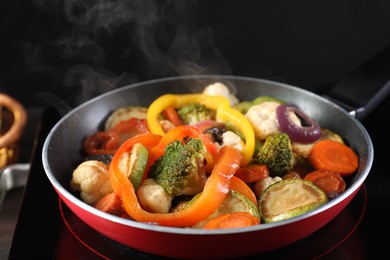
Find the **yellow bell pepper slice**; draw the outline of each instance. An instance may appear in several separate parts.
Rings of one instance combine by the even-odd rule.
[[[222,104],[227,103],[229,106],[229,102],[226,98],[219,96],[213,96],[202,94],[186,94],[178,95],[170,94],[166,94],[157,98],[149,107],[147,113],[147,120],[149,131],[154,134],[164,135],[165,134],[159,122],[158,123],[158,118],[162,111],[171,106],[175,108],[179,108],[187,104],[194,103],[200,103],[212,109],[216,110]]]
[[[223,104],[218,107],[217,112],[217,121],[228,122],[232,124],[235,129],[233,130],[240,132],[244,137],[245,146],[242,152],[243,157],[241,162],[241,166],[248,164],[252,158],[255,148],[255,134],[253,129],[250,123],[244,115],[238,111],[226,104]]]
[[[158,118],[165,109],[171,106],[175,108],[179,108],[187,104],[194,103],[200,103],[212,109],[216,110],[217,114],[217,121],[231,123],[235,129],[233,130],[239,131],[244,137],[245,145],[242,153],[243,157],[240,165],[247,165],[252,158],[255,148],[255,135],[252,127],[246,117],[236,110],[230,107],[230,103],[227,98],[220,96],[214,96],[202,94],[184,94],[180,95],[170,94],[166,94],[157,98],[149,107],[147,113],[147,122],[150,133],[154,134],[163,135],[165,134],[158,120]]]

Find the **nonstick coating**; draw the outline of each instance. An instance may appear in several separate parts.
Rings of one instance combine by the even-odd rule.
[[[296,241],[314,232],[334,218],[353,198],[366,178],[372,165],[374,154],[371,139],[362,124],[345,110],[334,103],[318,95],[296,87],[272,81],[245,77],[212,75],[214,76],[191,76],[167,78],[139,83],[123,87],[94,98],[69,112],[53,127],[44,144],[42,156],[45,171],[54,188],[67,205],[85,222],[103,234],[118,242],[145,252],[168,256],[186,258],[209,257],[205,250],[213,253],[213,257],[235,257],[256,254],[276,249]],[[155,98],[168,93],[199,93],[208,85],[217,82],[223,82],[241,100],[252,100],[262,94],[279,98],[297,106],[319,123],[321,127],[330,129],[341,135],[349,146],[353,148],[359,156],[359,169],[352,179],[348,180],[348,189],[338,197],[313,211],[291,219],[277,223],[263,224],[249,228],[229,230],[207,230],[161,227],[119,218],[99,211],[81,201],[76,194],[71,193],[69,186],[73,171],[84,159],[81,149],[83,141],[87,136],[103,128],[104,122],[111,113],[120,107],[133,106],[148,106]],[[227,247],[226,243],[236,243],[242,246]],[[161,239],[165,239],[166,243],[161,246]],[[175,241],[176,245],[170,245],[169,241]]]

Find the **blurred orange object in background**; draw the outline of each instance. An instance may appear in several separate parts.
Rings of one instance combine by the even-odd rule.
[[[0,169],[7,165],[14,163],[17,161],[20,150],[18,142],[24,130],[27,120],[27,113],[23,105],[19,102],[13,98],[6,94],[0,92]]]

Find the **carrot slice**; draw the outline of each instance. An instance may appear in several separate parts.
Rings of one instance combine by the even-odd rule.
[[[170,106],[168,107],[162,111],[162,115],[168,120],[174,124],[176,126],[183,125],[183,123],[179,115],[173,106]]]
[[[124,211],[122,201],[120,197],[114,192],[113,192],[106,195],[98,201],[94,208],[96,208],[104,212],[118,216],[122,215]]]
[[[251,214],[247,212],[231,212],[233,213],[228,213],[220,215],[210,220],[204,227],[204,229],[219,229],[234,228],[238,228],[247,227],[255,225],[260,224],[260,218],[256,217]]]
[[[309,163],[317,170],[329,170],[338,172],[342,177],[350,175],[356,171],[358,167],[358,156],[353,149],[346,145],[342,143],[336,141],[330,140],[323,140],[316,143],[312,148],[309,154],[308,159]]]
[[[239,168],[235,174],[236,177],[241,179],[242,180],[246,183],[250,183],[258,181],[267,177],[269,177],[269,173],[267,165],[263,164],[252,164],[254,165],[250,165],[244,166]]]
[[[308,180],[312,182],[327,194],[328,198],[334,198],[340,194],[340,193],[344,192],[346,188],[346,184],[344,180],[339,173],[333,171],[327,170],[317,170],[307,174],[303,179]]]

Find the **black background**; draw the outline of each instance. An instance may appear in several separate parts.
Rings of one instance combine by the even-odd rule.
[[[251,1],[191,1],[187,0],[171,1],[138,0],[134,1],[50,0],[22,1],[0,0],[0,91],[9,92],[28,105],[45,103],[62,102],[73,107],[99,94],[134,82],[163,77],[190,74],[227,74],[259,77],[283,82],[320,93],[341,80],[374,54],[390,45],[390,21],[388,17],[390,2],[385,0],[369,1],[358,0],[326,1],[267,1],[263,0]]]

